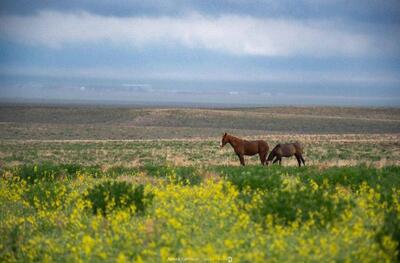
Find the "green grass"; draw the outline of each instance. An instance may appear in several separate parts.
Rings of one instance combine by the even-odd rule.
[[[5,166],[40,163],[71,164],[86,166],[102,165],[107,167],[114,166],[136,167],[148,165],[162,165],[168,163],[178,166],[199,166],[225,164],[238,164],[237,158],[229,144],[222,150],[218,147],[219,139],[214,140],[184,141],[130,141],[78,142],[27,142],[5,141],[0,142],[0,162]],[[400,159],[399,143],[375,142],[353,142],[349,143],[322,141],[312,142],[307,139],[302,141],[304,148],[304,157],[308,165],[326,163],[334,166],[337,161],[352,161],[356,163],[372,163],[385,160],[386,165],[396,164]],[[244,158],[247,164],[259,164],[258,156]],[[283,164],[293,163],[290,165],[295,165],[294,158],[290,159],[283,159]],[[267,140],[272,148],[278,141]]]

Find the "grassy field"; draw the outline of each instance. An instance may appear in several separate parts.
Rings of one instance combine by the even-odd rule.
[[[330,262],[334,261],[365,262],[395,262],[399,260],[400,234],[400,109],[335,108],[331,107],[299,108],[289,107],[230,109],[209,109],[22,106],[2,105],[0,109],[0,166],[1,170],[0,191],[0,262],[54,262],[168,262],[183,261],[212,262]],[[263,138],[272,148],[276,143],[299,140],[304,146],[306,167],[297,168],[295,159],[284,159],[282,167],[276,165],[265,167],[260,166],[258,157],[246,157],[247,167],[240,167],[237,158],[229,145],[219,149],[220,136],[226,131],[248,139]]]
[[[208,139],[202,139],[130,140],[88,140],[84,141],[68,140],[45,141],[41,140],[4,140],[0,142],[0,160],[3,166],[11,166],[47,162],[59,164],[68,163],[83,165],[118,166],[135,167],[150,164],[159,165],[168,164],[176,166],[239,165],[238,161],[229,144],[221,150],[219,146],[220,138]],[[266,139],[271,148],[277,143],[297,140],[301,142],[305,151],[304,155],[308,165],[333,166],[356,165],[362,163],[369,164],[380,167],[388,165],[398,165],[400,161],[400,136],[396,134],[381,134],[379,135],[276,135],[249,137],[245,138],[261,138]],[[246,157],[247,164],[259,164],[258,156]],[[284,159],[283,165],[293,165],[297,162],[293,159]]]

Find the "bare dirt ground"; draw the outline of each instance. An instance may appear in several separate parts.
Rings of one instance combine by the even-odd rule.
[[[109,140],[150,139],[165,139],[212,138],[217,137],[225,131],[241,136],[249,136],[277,134],[378,134],[400,133],[400,109],[394,108],[349,108],[327,107],[282,107],[260,108],[226,109],[148,108],[135,108],[44,106],[0,106],[0,139],[68,140],[94,140],[105,139]]]

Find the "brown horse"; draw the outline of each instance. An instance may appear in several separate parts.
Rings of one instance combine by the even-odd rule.
[[[280,166],[281,164],[282,157],[290,157],[294,155],[296,158],[298,162],[299,168],[301,165],[301,161],[305,166],[305,162],[303,157],[302,156],[303,150],[299,142],[298,142],[293,143],[279,144],[275,146],[275,147],[271,152],[268,157],[267,162],[271,162],[275,157],[276,159],[272,162],[275,163],[279,161]]]
[[[245,166],[244,155],[252,156],[253,155],[258,154],[262,165],[269,165],[266,161],[266,157],[269,150],[269,146],[266,142],[262,140],[250,141],[244,140],[225,133],[222,138],[221,144],[221,148],[225,146],[228,142],[232,146],[240,161],[241,165]]]

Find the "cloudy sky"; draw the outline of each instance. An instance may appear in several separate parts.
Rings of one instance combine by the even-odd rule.
[[[0,2],[0,99],[41,99],[59,101],[77,101],[175,103],[263,105],[313,105],[317,104],[344,105],[400,106],[400,0],[320,0],[304,0],[292,1],[280,0],[178,1],[158,0],[136,1],[107,1],[103,0],[81,1],[28,1],[17,0]]]

